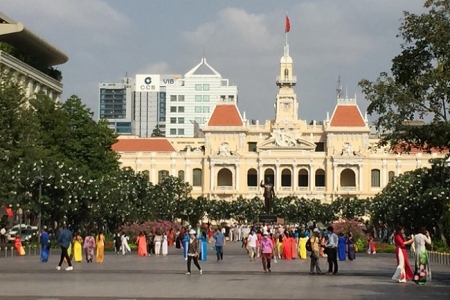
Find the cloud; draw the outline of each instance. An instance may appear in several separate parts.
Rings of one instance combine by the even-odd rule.
[[[293,4],[288,8],[291,25],[291,30],[289,34],[290,54],[294,61],[294,72],[299,81],[295,88],[300,104],[300,118],[323,120],[327,111],[333,112],[335,101],[335,88],[338,75],[342,75],[344,85],[348,83],[350,96],[358,91],[357,82],[364,77],[376,76],[380,71],[389,70],[391,60],[399,51],[400,40],[395,38],[403,9],[417,11],[423,4],[423,0],[397,1],[382,0],[378,1],[362,0],[337,1],[333,0],[309,0]],[[181,38],[186,48],[186,59],[198,61],[198,53],[204,53],[214,68],[239,86],[239,106],[242,111],[247,111],[247,116],[260,119],[270,119],[274,117],[272,109],[276,94],[275,78],[279,73],[279,63],[285,41],[284,26],[285,12],[278,9],[257,14],[249,12],[243,8],[226,8],[220,12],[215,20],[202,24],[191,30],[182,32]],[[359,93],[359,104],[364,112],[367,104]],[[255,110],[255,104],[267,108]]]
[[[167,62],[161,61],[162,62],[153,63],[148,65],[143,68],[138,70],[137,73],[138,74],[172,74],[169,64]]]

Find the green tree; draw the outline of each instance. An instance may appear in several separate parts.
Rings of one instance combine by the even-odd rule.
[[[434,147],[440,148],[449,146],[450,136],[449,110],[450,106],[450,43],[450,6],[448,1],[436,0],[427,0],[424,5],[428,11],[419,15],[405,12],[403,21],[400,27],[398,36],[404,40],[401,46],[402,52],[392,60],[391,75],[383,71],[374,83],[364,78],[359,84],[370,103],[368,113],[377,115],[376,126],[383,134],[382,144],[401,145],[404,151],[409,151],[412,146],[429,150]],[[422,120],[426,123],[422,126],[411,126],[410,121],[418,119]]]

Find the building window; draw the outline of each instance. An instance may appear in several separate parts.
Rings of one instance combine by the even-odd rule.
[[[203,113],[209,113],[209,106],[204,106],[203,109]]]
[[[193,169],[193,186],[198,187],[202,185],[202,170],[197,168],[195,169]]]
[[[255,142],[248,142],[248,151],[251,152],[257,152],[257,143]]]
[[[177,101],[177,96],[175,95],[171,95],[170,97],[170,101],[174,102]]]
[[[198,124],[203,124],[202,119],[202,117],[195,117],[195,122]]]
[[[196,95],[195,98],[196,103],[197,102],[201,102],[202,100],[202,96],[200,95]]]
[[[185,129],[182,128],[178,129],[178,135],[184,135],[184,130]]]
[[[185,96],[183,95],[179,95],[178,98],[179,103],[180,102],[184,102],[185,100]]]
[[[185,118],[184,117],[180,117],[179,119],[178,117],[178,124],[184,124]]]
[[[315,143],[316,145],[315,152],[324,152],[325,150],[325,146],[324,142],[319,142]]]
[[[178,178],[182,180],[182,181],[186,180],[183,178],[185,178],[185,174],[184,170],[179,170],[178,173]]]
[[[184,106],[179,106],[178,108],[178,112],[180,112],[184,113],[185,109]]]
[[[210,96],[208,95],[204,95],[203,98],[203,102],[209,102],[210,100]]]
[[[308,187],[309,183],[308,175],[308,171],[305,169],[303,169],[299,171],[298,176],[298,183],[299,187]]]
[[[249,169],[247,173],[247,186],[251,187],[255,187],[258,186],[258,182],[257,173],[256,169]]]
[[[325,187],[325,171],[322,169],[318,169],[315,174],[315,186],[318,187]]]
[[[171,106],[170,108],[170,112],[176,112],[177,111],[177,107],[175,106]]]
[[[202,91],[202,85],[200,84],[195,84],[195,90],[198,91]]]
[[[393,171],[389,171],[388,176],[389,182],[393,180],[395,176],[395,172]]]
[[[176,135],[176,129],[172,128],[170,130],[170,135]]]
[[[291,171],[288,169],[283,169],[281,175],[281,183],[282,187],[290,187],[292,182],[291,175]]]
[[[371,187],[380,187],[380,170],[376,169],[372,169],[374,170],[371,170]]]
[[[169,176],[169,172],[166,170],[160,170],[162,171],[158,171],[158,183],[161,183],[164,178],[168,176]]]
[[[170,120],[170,124],[176,124],[176,120],[178,120],[174,117],[171,117]]]
[[[202,111],[202,107],[200,106],[195,106],[195,113],[201,113]]]
[[[205,91],[209,91],[210,89],[210,85],[208,84],[203,84],[203,90]]]

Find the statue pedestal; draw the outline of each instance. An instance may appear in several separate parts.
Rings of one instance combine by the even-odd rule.
[[[259,217],[259,222],[264,223],[278,223],[278,217],[276,215],[272,214],[261,214]]]

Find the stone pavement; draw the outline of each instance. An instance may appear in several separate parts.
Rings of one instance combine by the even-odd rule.
[[[440,265],[432,265],[434,281],[422,287],[410,282],[406,284],[393,283],[390,279],[395,270],[395,258],[394,254],[359,255],[354,262],[341,262],[338,276],[309,276],[309,260],[282,261],[272,266],[272,273],[263,274],[260,259],[250,262],[244,250],[238,244],[230,243],[225,246],[225,256],[223,261],[217,263],[213,252],[209,253],[208,261],[200,263],[205,273],[200,276],[193,265],[193,275],[185,276],[186,264],[179,249],[169,248],[171,254],[166,257],[139,257],[134,254],[125,257],[107,253],[104,264],[88,264],[84,262],[75,265],[75,270],[70,272],[55,270],[58,260],[58,254],[53,254],[48,263],[40,263],[37,256],[16,257],[0,259],[0,299],[22,300],[56,300],[99,299],[109,300],[126,299],[253,299],[311,299],[318,300],[323,299],[344,300],[359,299],[449,299],[450,291],[450,267]],[[326,259],[321,259],[322,270],[326,270]]]

